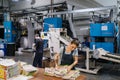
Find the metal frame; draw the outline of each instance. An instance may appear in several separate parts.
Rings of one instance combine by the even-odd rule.
[[[31,8],[20,9],[20,10],[11,10],[12,13],[16,13],[17,14],[19,13],[19,14],[22,13],[22,11],[27,11],[23,14],[36,13],[41,11],[47,11],[47,10],[50,10],[51,5],[39,6],[38,7],[31,7]],[[63,4],[66,4],[66,2],[64,1],[65,2],[55,3],[55,4],[53,4],[53,9],[54,7],[59,7],[59,6],[62,6]],[[45,16],[45,15],[41,15],[41,16]],[[20,11],[21,11],[21,12]]]
[[[93,66],[97,68],[91,70],[90,67],[90,59],[92,55],[91,53],[90,55],[90,50],[89,49],[90,48],[86,49],[86,68],[85,69],[81,68],[77,68],[76,66],[76,69],[81,71],[90,73],[97,74],[97,72],[103,67],[101,66]],[[101,59],[102,59],[114,62],[119,63],[120,63],[120,56],[111,54],[109,53],[105,54],[107,55],[102,55],[98,57]],[[93,52],[93,54],[94,54],[94,53]]]
[[[107,53],[109,54],[107,54],[104,56],[100,56],[99,58],[110,61],[118,63],[120,63],[120,56],[115,55],[111,54]]]
[[[90,56],[91,56],[89,52],[90,52],[89,48],[87,49],[86,50],[86,68],[85,69],[81,68],[77,68],[76,66],[76,70],[78,70],[89,73],[96,74],[97,74],[97,72],[103,67],[101,66],[93,66],[97,68],[91,69],[90,68]]]

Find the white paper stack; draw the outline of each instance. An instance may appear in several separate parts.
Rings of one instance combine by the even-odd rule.
[[[31,76],[18,75],[18,76],[8,79],[9,80],[27,80],[33,77]]]
[[[56,68],[58,69],[54,68],[45,68],[45,75],[56,76],[56,77],[60,77],[64,79],[70,80],[74,80],[78,77],[80,76],[80,71],[76,70],[72,70],[69,72],[68,73],[66,68]]]
[[[14,60],[10,59],[4,59],[0,60],[0,70],[1,76],[0,74],[0,79],[7,80],[7,79],[20,74],[20,69],[18,63],[17,64]]]

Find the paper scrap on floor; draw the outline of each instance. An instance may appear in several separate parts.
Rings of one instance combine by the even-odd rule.
[[[31,76],[18,75],[18,76],[8,79],[9,80],[27,80],[33,77]]]

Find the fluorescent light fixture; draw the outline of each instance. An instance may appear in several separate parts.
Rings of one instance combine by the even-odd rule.
[[[28,1],[32,1],[30,0],[25,0]]]
[[[80,28],[80,30],[89,30],[91,28],[88,27],[84,27],[86,28]]]
[[[18,2],[20,0],[11,0],[14,2]]]

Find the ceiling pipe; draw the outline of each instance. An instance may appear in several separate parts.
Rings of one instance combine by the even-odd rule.
[[[51,6],[50,11],[51,9],[51,15],[53,12],[53,6],[54,0],[51,0]],[[50,16],[53,17],[53,15]]]
[[[72,10],[59,12],[53,12],[52,15],[56,15],[66,14],[77,13],[90,12],[94,11],[92,12],[97,11],[106,10],[115,9],[116,9],[116,6],[104,6],[106,7],[102,7],[92,8],[82,9],[76,10]],[[51,15],[51,14],[48,13],[47,15]]]

